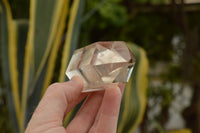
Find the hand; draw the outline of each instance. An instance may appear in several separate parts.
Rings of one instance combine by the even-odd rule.
[[[83,86],[83,82],[81,78],[77,77],[73,77],[70,81],[62,83],[56,83],[49,86],[46,92],[35,111],[33,114],[25,132],[26,133],[85,133],[116,133],[117,128],[117,124],[120,106],[124,85],[120,85],[120,89],[116,86],[114,87],[108,88],[104,91],[101,91],[89,93],[81,93]],[[63,120],[73,107],[82,101],[86,97],[87,97],[85,101],[80,109],[74,118],[67,127],[63,127]]]

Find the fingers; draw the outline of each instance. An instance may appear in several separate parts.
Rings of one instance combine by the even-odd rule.
[[[66,130],[67,133],[87,133],[88,131],[91,127],[95,119],[97,113],[101,104],[102,98],[103,100],[104,91],[100,91],[98,92],[94,92],[89,95],[84,103],[75,117],[70,123],[67,127]]]
[[[80,132],[85,133],[89,131],[93,133],[94,132],[107,132],[109,133],[116,132],[120,105],[121,101],[122,93],[125,85],[123,84],[119,85],[120,88],[116,87],[112,88],[108,88],[105,92],[105,93],[101,91],[99,92],[94,92],[90,95],[88,97],[75,117],[71,122],[65,130],[69,133],[78,133]]]
[[[50,86],[49,87],[46,92],[44,96],[38,106],[36,110],[36,112],[39,111],[41,115],[41,113],[47,113],[42,111],[52,110],[55,111],[60,114],[62,114],[62,118],[63,116],[63,114],[67,108],[67,107],[72,101],[76,101],[81,94],[81,92],[83,88],[83,84],[82,80],[78,77],[73,77],[69,82],[59,83],[55,83]],[[58,111],[60,112],[57,112]]]
[[[93,126],[92,127],[90,131],[91,133],[95,132],[100,133],[100,132],[107,133],[116,133],[118,118],[120,106],[122,95],[121,89],[117,87],[113,88],[110,88],[106,89],[102,103],[99,111]]]
[[[83,81],[78,77],[73,77],[71,81],[63,83],[56,83],[52,85],[48,88],[46,92],[35,111],[29,123],[28,127],[37,127],[37,129],[40,128],[40,130],[45,131],[48,127],[48,129],[52,127],[58,126],[62,126],[63,118],[66,112],[66,110],[68,106],[72,107],[78,102],[82,100],[86,95],[87,94],[81,94],[81,92],[83,88]]]

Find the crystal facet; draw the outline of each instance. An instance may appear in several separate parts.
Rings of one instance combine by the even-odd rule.
[[[70,61],[69,65],[67,69],[66,74],[69,78],[70,79],[74,76],[78,76],[82,78],[84,82],[84,87],[83,92],[85,92],[101,90],[105,89],[109,86],[115,84],[128,82],[129,79],[133,69],[135,62],[135,58],[126,45],[125,42],[119,41],[114,41],[110,42],[97,42],[85,47],[79,49],[74,52]]]

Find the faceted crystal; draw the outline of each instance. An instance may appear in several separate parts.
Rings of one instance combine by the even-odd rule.
[[[120,41],[116,41],[110,42],[97,42],[85,47],[79,49],[74,52],[70,61],[66,73],[70,80],[73,76],[78,76],[82,78],[84,82],[84,87],[83,92],[95,91],[100,90],[106,89],[109,86],[116,84],[128,82],[129,79],[133,69],[135,62],[135,58],[126,45],[125,42]]]

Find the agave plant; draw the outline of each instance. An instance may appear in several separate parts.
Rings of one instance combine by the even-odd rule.
[[[13,124],[16,132],[23,132],[34,110],[49,84],[51,83],[54,75],[58,75],[56,79],[59,82],[64,82],[66,79],[65,72],[70,55],[79,45],[77,44],[81,23],[84,5],[84,0],[76,0],[72,1],[66,0],[30,0],[30,16],[29,20],[17,20],[12,18],[11,10],[9,5],[8,0],[0,0],[0,42],[2,63],[2,73],[3,79],[6,85],[5,88],[8,93],[9,108]],[[148,65],[148,61],[146,57],[145,52],[142,48],[130,43],[129,47],[135,54],[137,62],[130,81],[127,85],[124,95],[120,112],[118,130],[119,133],[129,132],[133,132],[141,121],[145,110],[146,100],[147,75]],[[75,107],[64,120],[65,127],[73,117],[78,107]],[[60,62],[59,70],[55,70],[55,64]],[[64,36],[64,41],[61,40]]]
[[[6,83],[6,89],[9,89],[9,94],[8,98],[11,106],[10,110],[14,121],[16,126],[16,131],[23,132],[28,120],[46,88],[51,82],[58,52],[59,48],[62,44],[61,41],[65,28],[68,27],[67,32],[66,39],[64,43],[60,72],[59,81],[64,81],[65,79],[64,73],[70,53],[76,47],[79,28],[80,22],[79,20],[83,9],[83,5],[84,1],[77,0],[73,1],[72,5],[69,7],[69,0],[42,0],[44,1],[36,0],[30,0],[30,16],[29,20],[14,20],[12,17],[11,10],[9,4],[7,0],[2,0],[4,1],[0,1],[1,7],[0,21],[1,25],[1,29],[0,42],[1,46],[2,66],[3,78]],[[66,18],[69,17],[68,23],[66,23]]]

